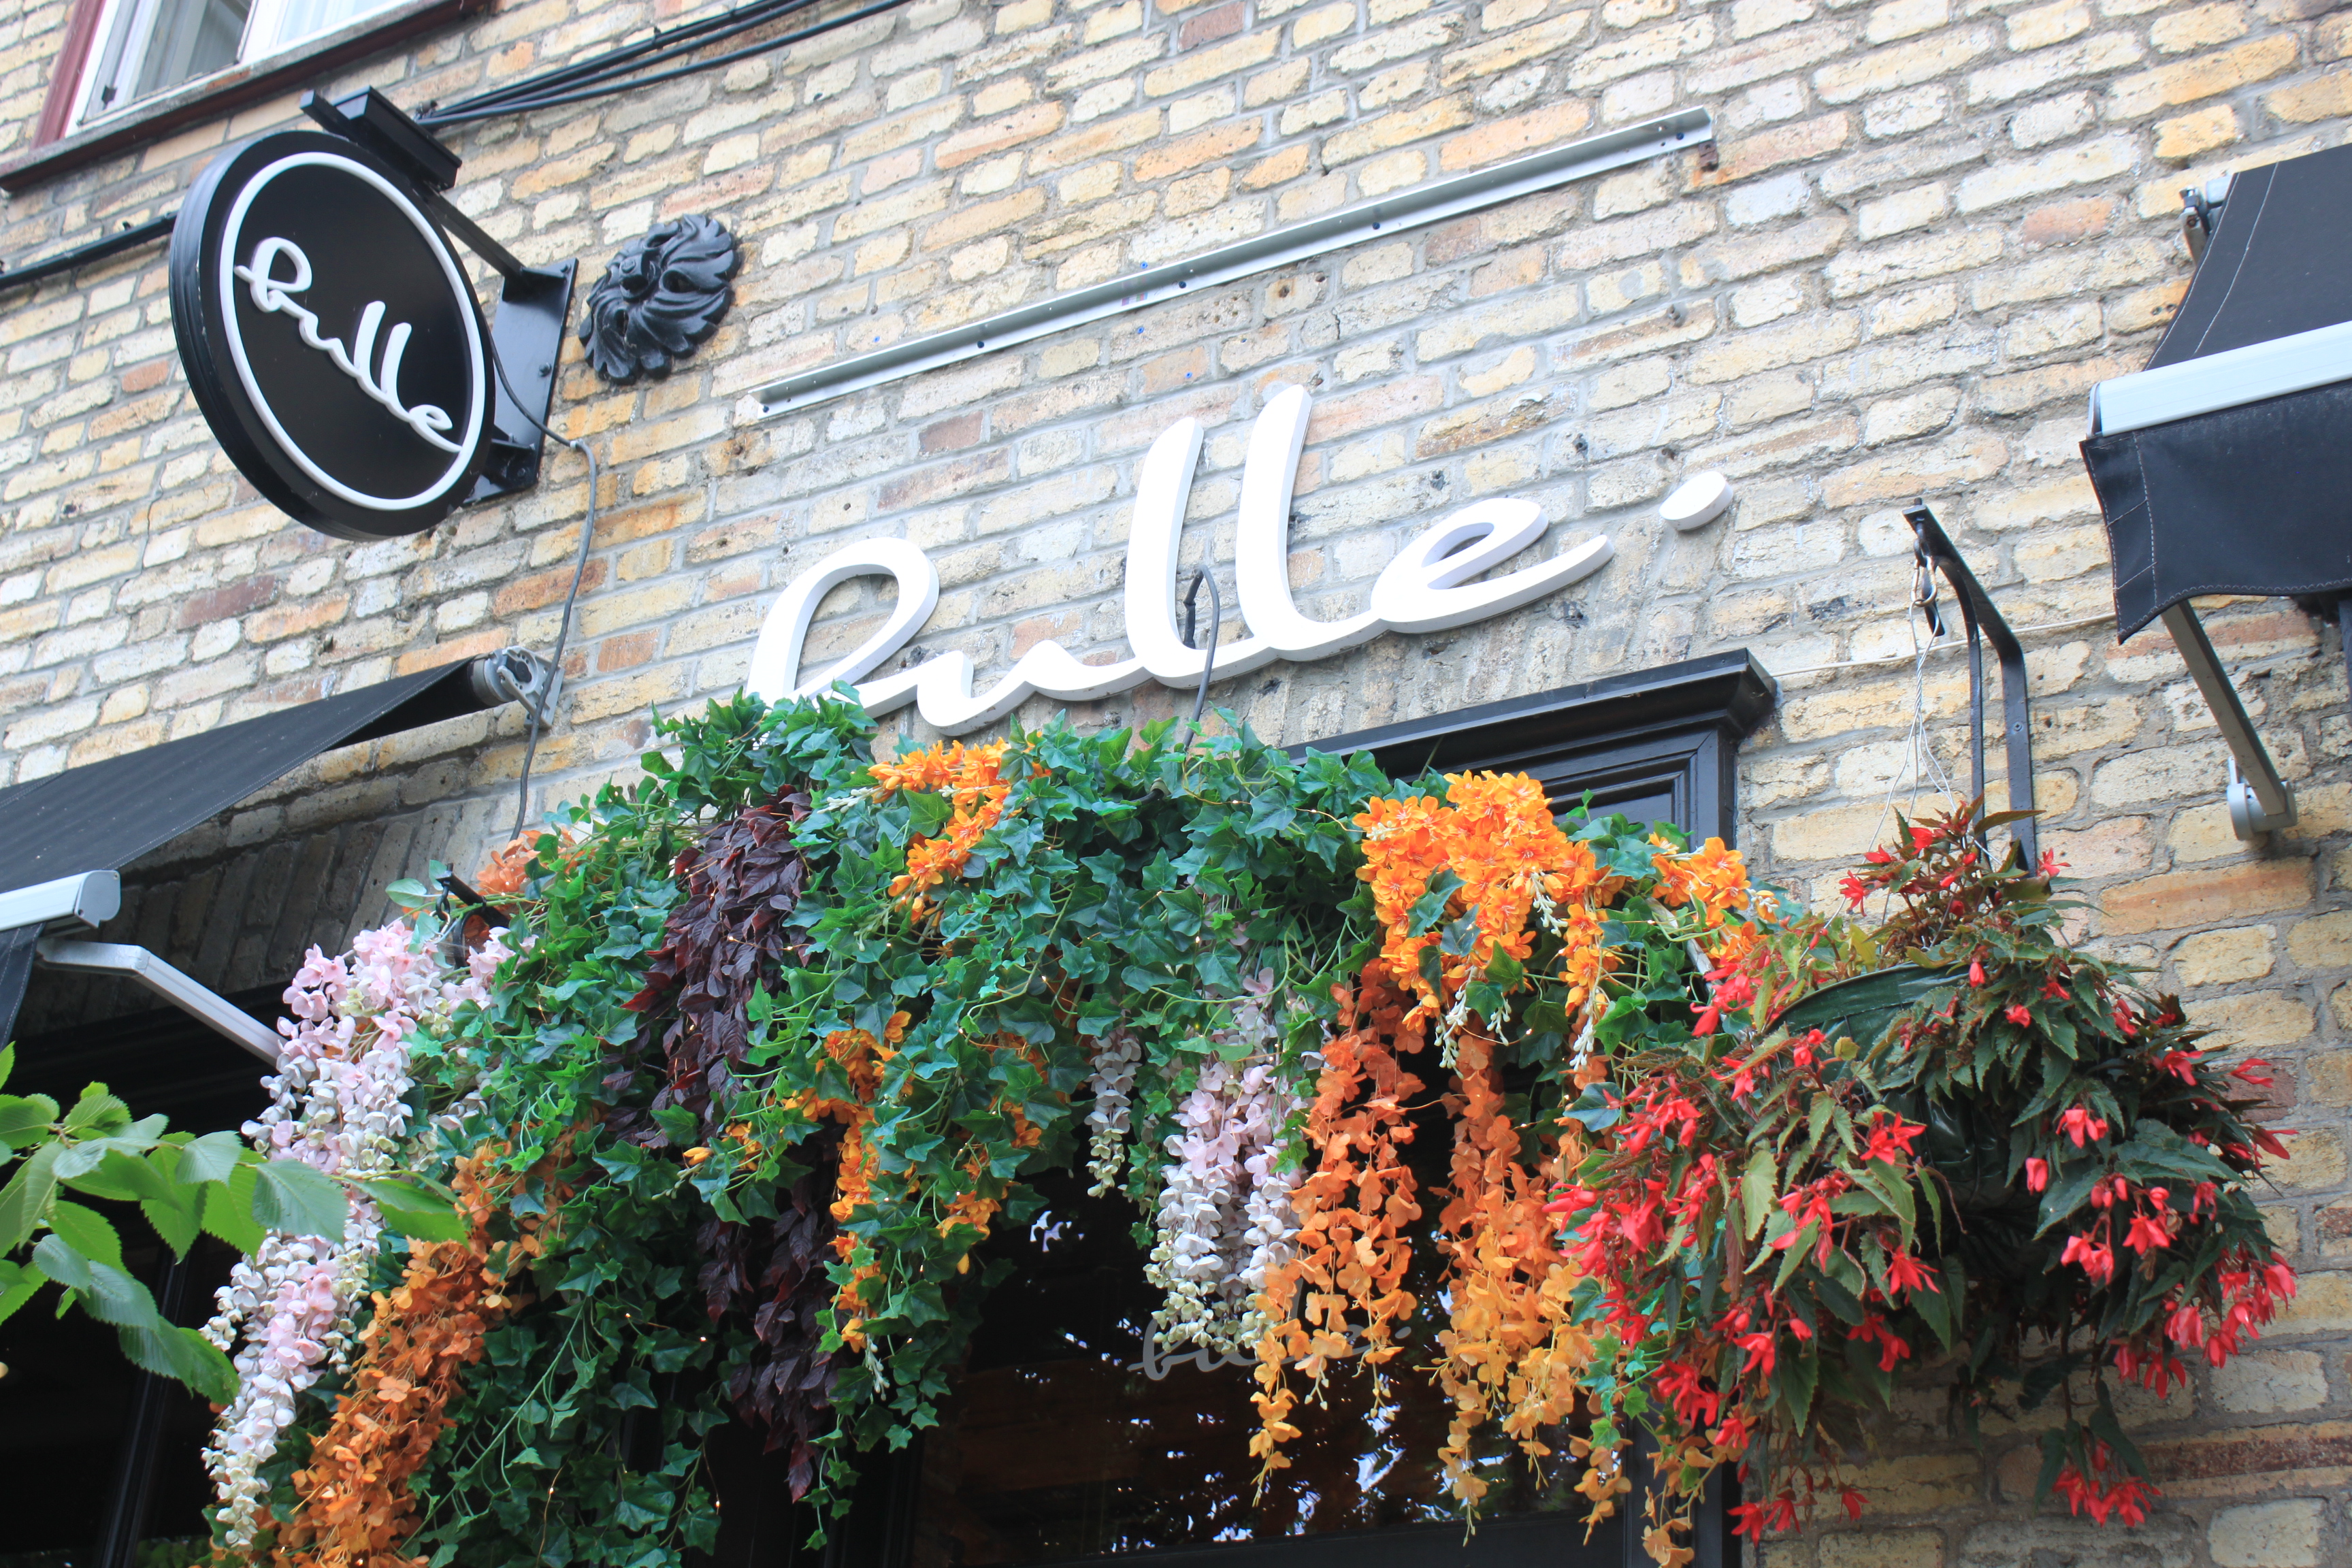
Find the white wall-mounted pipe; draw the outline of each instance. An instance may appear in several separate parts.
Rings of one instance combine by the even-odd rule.
[[[72,971],[124,974],[275,1068],[282,1043],[277,1033],[173,967],[147,949],[134,945],[43,938],[36,945],[38,958],[51,967]]]

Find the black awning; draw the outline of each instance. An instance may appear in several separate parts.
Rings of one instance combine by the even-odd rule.
[[[0,790],[0,892],[92,870],[120,869],[149,851],[214,817],[321,752],[492,707],[505,699],[477,692],[470,662],[446,666],[265,715]]]
[[[2144,372],[2102,384],[2093,395],[2093,435],[2081,447],[2110,534],[2119,640],[2191,595],[2222,594],[2332,597],[2352,588],[2352,144],[2234,175],[2184,303]]]
[[[304,763],[330,750],[480,710],[509,700],[477,679],[478,660],[429,669],[0,790],[0,892],[90,871],[117,870],[244,800]],[[37,927],[0,933],[0,1042],[6,1039],[22,1000]]]

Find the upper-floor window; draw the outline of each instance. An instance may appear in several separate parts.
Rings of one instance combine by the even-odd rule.
[[[106,0],[85,70],[74,123],[85,126],[187,82],[270,55],[397,4],[399,0]]]

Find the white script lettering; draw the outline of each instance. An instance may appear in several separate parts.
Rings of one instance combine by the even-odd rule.
[[[1204,1347],[1179,1352],[1162,1351],[1156,1334],[1147,1332],[1142,1343],[1140,1361],[1123,1364],[1121,1370],[1141,1373],[1150,1380],[1162,1380],[1173,1370],[1188,1364],[1204,1372],[1228,1367],[1251,1367],[1256,1363],[1256,1357],[1246,1352],[1226,1350],[1213,1352]]]
[[[1458,510],[1416,536],[1375,580],[1367,610],[1336,622],[1313,621],[1292,600],[1287,574],[1289,512],[1311,402],[1303,387],[1278,387],[1255,422],[1244,459],[1236,530],[1235,574],[1247,636],[1217,644],[1212,679],[1228,679],[1280,658],[1311,662],[1359,645],[1388,629],[1416,633],[1450,629],[1508,611],[1589,576],[1612,558],[1610,540],[1598,536],[1552,559],[1484,581],[1470,581],[1533,544],[1547,530],[1540,508],[1531,500],[1492,499]],[[859,701],[877,716],[914,700],[924,721],[950,735],[991,724],[1034,694],[1082,702],[1131,689],[1150,679],[1187,690],[1202,679],[1205,651],[1184,645],[1176,620],[1179,542],[1204,433],[1198,419],[1179,419],[1150,446],[1138,470],[1123,595],[1131,658],[1103,664],[1087,664],[1051,639],[1033,646],[992,687],[975,694],[972,659],[960,650],[939,654],[914,668],[855,686]],[[846,545],[793,580],[771,610],[751,656],[746,687],[772,702],[824,692],[838,682],[858,683],[912,640],[937,605],[940,580],[931,561],[911,542],[884,539]],[[867,574],[894,578],[898,602],[883,626],[851,653],[812,678],[801,669],[806,637],[820,599],[840,584]]]
[[[447,412],[434,405],[404,405],[398,393],[399,372],[412,330],[408,323],[395,323],[385,336],[380,359],[372,370],[370,363],[386,309],[382,301],[370,302],[360,314],[353,347],[348,350],[341,340],[319,335],[317,316],[291,298],[310,289],[314,277],[310,260],[296,244],[279,237],[258,241],[248,264],[234,267],[235,275],[248,281],[252,300],[258,310],[292,316],[306,345],[322,351],[370,396],[431,445],[454,455],[462,448],[446,437],[454,425]],[[281,256],[291,261],[293,275],[281,279],[273,272]]]

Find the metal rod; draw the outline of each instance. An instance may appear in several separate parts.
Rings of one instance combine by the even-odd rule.
[[[0,290],[30,284],[135,247],[168,238],[177,216],[176,210],[94,241],[11,269],[0,270]]]
[[[2298,814],[2291,789],[2282,779],[2256,731],[2190,604],[2185,600],[2163,611],[2161,618],[2216,722],[2244,781],[2239,787],[2250,792],[2252,804],[2259,807],[2259,820],[2250,815],[2241,823],[2240,801],[2231,801],[2233,824],[2242,838],[2294,824]]]
[[[277,1033],[142,946],[45,938],[37,942],[37,954],[47,964],[60,969],[123,974],[276,1068],[278,1064],[280,1040]]]
[[[1987,791],[1984,732],[1984,677],[1982,640],[1990,639],[2002,674],[2008,805],[2011,811],[2033,811],[2034,803],[2027,673],[2022,647],[1993,601],[1948,537],[1924,500],[1905,512],[1913,529],[1918,557],[1939,572],[1954,590],[1969,643],[1972,773],[1973,794],[1981,801]],[[2029,816],[2011,824],[2011,831],[2029,869],[2039,861],[2037,821]]]
[[[780,415],[1176,297],[1191,289],[1213,287],[1311,258],[1365,241],[1488,208],[1512,199],[1713,142],[1716,129],[1709,110],[1686,108],[1638,125],[1583,139],[1483,169],[1447,177],[1212,249],[1189,259],[1163,264],[997,314],[971,324],[925,335],[792,375],[753,390],[764,415]]]

